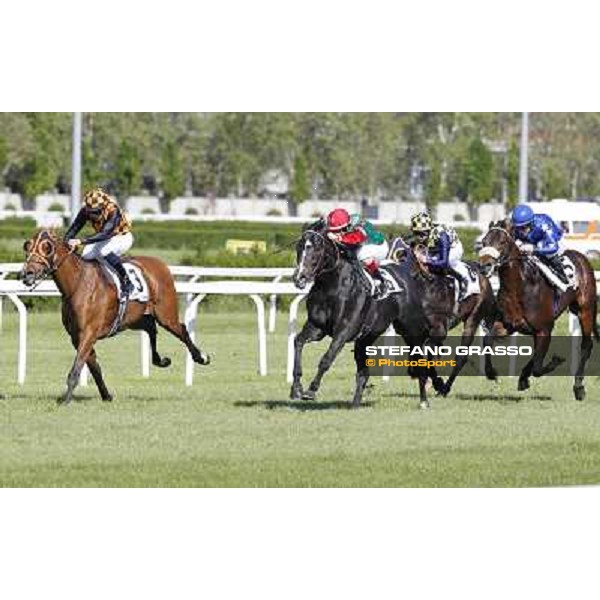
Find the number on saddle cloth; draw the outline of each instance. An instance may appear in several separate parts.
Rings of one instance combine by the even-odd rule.
[[[130,262],[123,262],[123,265],[134,287],[132,292],[129,297],[129,301],[147,302],[149,299],[149,295],[148,286],[144,276],[140,268],[136,265]],[[100,261],[100,263],[116,288],[118,293],[118,297],[121,298],[121,285],[120,280],[116,272],[104,261]]]

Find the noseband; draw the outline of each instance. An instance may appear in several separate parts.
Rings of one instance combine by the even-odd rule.
[[[55,264],[51,263],[50,260],[38,252],[38,248],[43,241],[48,241],[53,247],[52,257],[56,257],[56,242],[49,239],[42,240],[38,237],[31,251],[27,254],[24,269],[26,264],[35,263],[42,265],[44,269],[43,270],[41,276],[36,278],[31,289],[35,289],[40,283],[55,273],[69,256],[74,252],[74,248],[69,248],[68,252]]]
[[[479,257],[490,256],[494,259],[496,268],[509,263],[514,259],[506,255],[501,255],[500,251],[493,246],[484,246],[479,252]],[[491,231],[499,231],[508,237],[509,241],[514,243],[511,234],[505,228],[497,226],[492,226],[488,231],[484,237],[484,240]]]

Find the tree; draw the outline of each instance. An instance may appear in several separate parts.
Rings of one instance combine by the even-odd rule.
[[[125,139],[120,144],[115,167],[115,176],[114,180],[110,186],[115,194],[119,197],[124,199],[140,191],[142,178],[141,167],[141,163],[138,152],[134,146]]]
[[[306,158],[301,154],[296,157],[294,162],[293,177],[290,188],[289,195],[289,199],[294,208],[290,205],[291,212],[295,212],[296,205],[301,202],[310,198],[311,194],[310,183],[308,178]]]
[[[184,193],[185,189],[185,176],[183,164],[178,146],[173,141],[169,141],[164,145],[161,156],[160,171],[161,186],[163,197],[167,202]]]
[[[513,139],[510,144],[506,158],[506,170],[505,175],[508,207],[513,207],[516,205],[518,197],[519,160],[519,149],[515,140]]]

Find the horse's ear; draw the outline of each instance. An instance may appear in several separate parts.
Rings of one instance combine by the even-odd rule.
[[[488,231],[490,228],[491,230],[494,225],[494,222],[492,221],[490,221],[488,227]]]
[[[26,240],[23,245],[23,249],[26,254],[28,254],[31,248],[31,240]]]

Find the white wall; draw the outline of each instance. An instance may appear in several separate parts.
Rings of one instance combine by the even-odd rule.
[[[161,212],[159,200],[157,197],[149,196],[134,196],[127,199],[125,203],[125,210],[133,215],[142,214],[145,209],[154,211],[157,215]]]
[[[14,210],[22,210],[22,203],[21,198],[19,194],[13,194],[9,192],[0,192],[0,210],[13,210],[7,207],[7,205],[14,207]]]
[[[59,204],[63,207],[63,211],[69,211],[70,196],[65,194],[51,194],[49,193],[36,196],[35,201],[34,200],[35,210],[43,212],[48,211],[50,206],[54,204]]]

